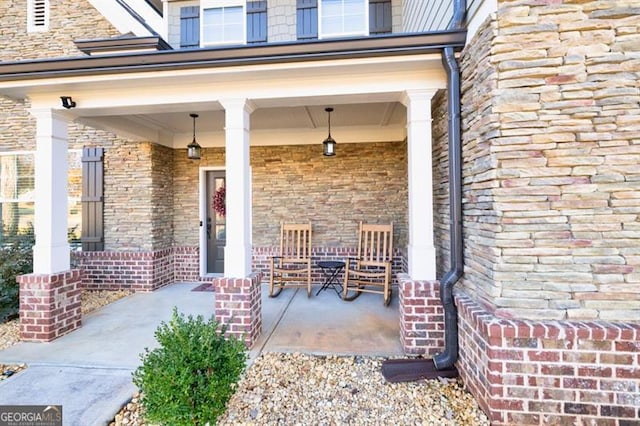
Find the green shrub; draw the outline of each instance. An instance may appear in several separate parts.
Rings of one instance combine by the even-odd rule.
[[[172,317],[168,324],[163,321],[154,334],[160,346],[152,350],[146,349],[141,356],[142,364],[133,374],[133,382],[140,389],[142,396],[141,402],[145,412],[145,417],[148,421],[169,425],[203,425],[208,422],[213,425],[219,416],[224,413],[227,402],[234,392],[235,385],[244,369],[247,357],[245,344],[236,338],[224,339],[225,326],[219,330],[219,325],[213,317],[206,323],[202,316],[184,318],[174,307]]]
[[[33,227],[17,232],[12,235],[7,232],[2,233],[2,239],[0,242],[0,323],[17,314],[19,307],[19,286],[16,280],[17,276],[33,272],[33,252],[34,238]]]

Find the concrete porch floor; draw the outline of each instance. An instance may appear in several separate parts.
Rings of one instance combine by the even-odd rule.
[[[394,292],[391,304],[387,308],[383,304],[382,295],[364,293],[352,302],[342,301],[336,292],[330,288],[321,292],[316,296],[319,286],[313,288],[312,296],[308,298],[304,289],[286,289],[276,298],[268,298],[268,288],[263,285],[262,298],[263,320],[263,335],[252,348],[251,355],[256,356],[262,352],[300,352],[314,354],[357,354],[362,355],[397,356],[403,355],[399,334],[398,292]]]
[[[349,354],[391,356],[403,355],[399,337],[398,298],[395,291],[390,306],[384,307],[381,295],[364,293],[352,302],[344,302],[331,287],[316,296],[319,286],[314,286],[312,296],[308,298],[304,289],[284,289],[277,298],[268,298],[268,286],[262,284],[262,299],[263,330],[260,338],[250,349],[250,358],[254,359],[262,352],[302,352],[312,354]],[[49,343],[23,342],[0,352],[0,362],[16,362],[85,366],[94,365],[123,368],[135,368],[139,363],[139,355],[145,347],[152,348],[156,346],[154,331],[161,322],[169,320],[174,306],[185,315],[202,315],[208,319],[214,312],[215,292],[191,291],[199,285],[195,283],[175,283],[151,293],[138,293],[115,302],[83,317],[83,327]]]
[[[213,292],[191,291],[199,284],[191,283],[175,283],[151,293],[139,293],[126,297],[83,317],[83,327],[49,343],[21,342],[0,352],[0,364],[27,363],[28,369],[0,382],[0,405],[62,405],[64,409],[64,424],[102,425],[107,424],[136,391],[130,376],[140,363],[140,355],[145,349],[157,346],[154,333],[159,324],[169,320],[174,306],[185,315],[202,315],[208,318],[213,314],[215,296]],[[313,354],[346,354],[402,356],[399,337],[398,302],[396,293],[390,306],[384,308],[381,295],[364,294],[353,302],[343,302],[333,290],[329,289],[316,296],[317,286],[309,299],[304,290],[285,289],[278,298],[268,298],[267,285],[262,286],[263,334],[250,350],[249,362],[253,361],[263,352],[301,352]]]

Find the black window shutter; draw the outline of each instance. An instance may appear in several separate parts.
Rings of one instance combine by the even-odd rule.
[[[267,42],[267,1],[247,1],[247,44],[265,43]]]
[[[308,39],[318,39],[318,7],[317,0],[297,0],[297,40]]]
[[[82,163],[82,230],[81,239],[83,251],[100,251],[104,250],[103,186],[103,177],[104,169],[103,162],[104,152],[103,148],[87,148],[83,148]]]
[[[199,22],[199,6],[195,6],[191,7],[180,7],[180,48],[198,48],[200,43],[199,38],[200,33]]]
[[[369,0],[369,34],[375,34],[392,33],[392,13],[391,0]]]

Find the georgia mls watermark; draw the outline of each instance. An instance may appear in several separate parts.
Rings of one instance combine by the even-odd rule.
[[[0,406],[0,426],[62,426],[62,405],[7,405],[5,406]]]

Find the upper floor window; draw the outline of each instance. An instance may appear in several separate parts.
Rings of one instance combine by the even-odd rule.
[[[372,34],[392,33],[392,13],[391,0],[297,0],[297,40],[349,36],[364,36]]]
[[[331,37],[359,35],[368,35],[368,9],[367,0],[320,0],[319,11],[320,16],[319,27],[319,34],[320,38]]]
[[[226,43],[233,44],[246,44],[245,15],[244,1],[210,0],[201,2],[201,14],[202,18],[201,35],[201,43],[203,46],[215,44],[222,44]]]
[[[27,28],[28,32],[47,31],[49,28],[49,15],[50,7],[49,0],[28,0],[27,5]]]
[[[220,0],[203,1],[201,8],[198,6],[180,7],[180,48],[197,48],[201,46],[230,43],[244,44],[267,43],[267,0],[244,2],[240,1]],[[200,16],[203,17],[201,26]]]

